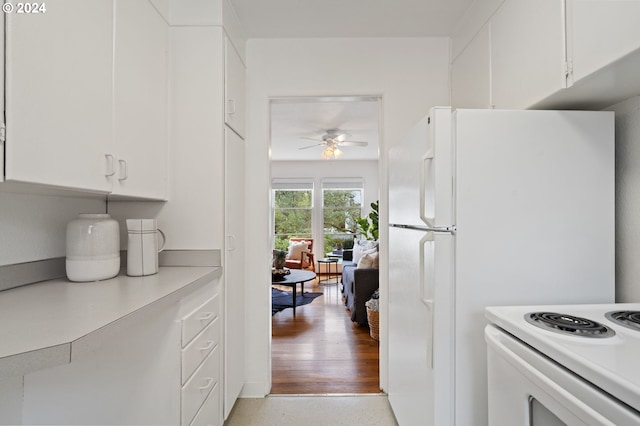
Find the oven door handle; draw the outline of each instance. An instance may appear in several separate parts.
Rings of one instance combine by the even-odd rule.
[[[564,388],[552,380],[510,349],[499,340],[502,332],[490,325],[485,328],[485,339],[488,345],[520,372],[529,380],[545,392],[562,406],[568,408],[573,414],[578,416],[586,424],[594,424],[606,426],[616,426],[616,424],[607,419],[579,399],[572,395]]]

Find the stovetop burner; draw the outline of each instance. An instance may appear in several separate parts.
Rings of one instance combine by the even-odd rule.
[[[614,311],[606,313],[605,317],[614,322],[621,325],[634,330],[640,331],[640,311],[630,311]]]
[[[610,337],[615,335],[614,331],[601,323],[588,319],[560,313],[550,312],[534,312],[525,315],[525,320],[530,323],[543,329],[563,334],[583,337],[598,338]]]

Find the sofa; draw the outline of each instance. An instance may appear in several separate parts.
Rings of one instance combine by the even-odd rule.
[[[368,322],[365,304],[379,287],[379,269],[376,267],[364,267],[358,268],[357,263],[353,261],[353,252],[350,250],[344,250],[343,254],[342,269],[342,282],[344,297],[344,301],[351,314],[351,320],[361,326],[368,327]]]

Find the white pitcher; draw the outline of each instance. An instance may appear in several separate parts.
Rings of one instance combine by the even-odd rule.
[[[132,276],[139,276],[152,275],[158,272],[158,253],[163,250],[166,239],[164,233],[158,228],[156,219],[127,219],[128,239],[127,264],[127,275]],[[159,245],[158,235],[162,236],[162,243]]]

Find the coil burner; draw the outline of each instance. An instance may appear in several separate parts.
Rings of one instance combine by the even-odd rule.
[[[599,338],[611,337],[616,334],[613,330],[602,324],[592,320],[571,315],[552,312],[534,312],[525,315],[525,320],[530,323],[540,328],[562,334],[582,337]]]
[[[625,327],[638,331],[640,331],[640,311],[613,311],[605,314],[605,317],[614,322]]]

